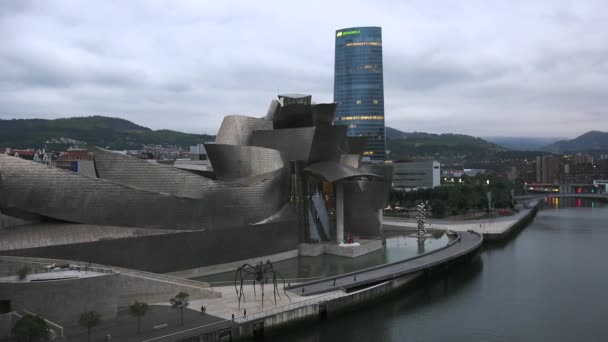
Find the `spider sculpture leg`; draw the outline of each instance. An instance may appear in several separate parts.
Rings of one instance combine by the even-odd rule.
[[[243,284],[246,280],[247,277],[252,274],[251,268],[252,270],[252,266],[248,264],[245,264],[240,267],[236,271],[234,284],[237,295],[239,302],[239,311],[240,309],[241,298],[244,302],[245,300],[245,294],[243,286]],[[237,277],[239,281],[239,286],[237,289]]]

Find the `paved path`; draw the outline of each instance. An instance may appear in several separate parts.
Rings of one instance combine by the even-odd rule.
[[[184,309],[184,324],[182,327],[181,322],[179,309],[173,309],[168,306],[151,305],[146,315],[141,318],[141,333],[137,333],[137,319],[129,315],[126,308],[119,311],[117,318],[109,321],[102,321],[101,325],[92,329],[91,342],[97,342],[106,341],[106,335],[111,335],[111,341],[122,342],[161,341],[175,341],[179,335],[185,334],[184,330],[189,331],[196,330],[202,332],[231,327],[236,323],[210,315],[203,315],[199,312],[195,310],[189,309]],[[71,342],[84,342],[88,341],[86,330],[78,326],[66,329],[67,340]],[[162,329],[155,329],[153,327],[166,324],[166,327]]]
[[[439,229],[443,229],[447,228],[454,231],[474,231],[485,236],[496,234],[499,235],[503,234],[529,214],[532,209],[525,209],[514,215],[506,217],[498,217],[491,220],[486,219],[458,221],[459,220],[429,219],[426,220],[426,227],[431,229],[435,228]],[[405,230],[417,229],[417,223],[415,219],[405,219],[385,217],[383,221],[385,230],[400,230],[400,226]],[[534,207],[536,202],[530,204],[530,207]]]
[[[458,257],[464,254],[472,252],[482,245],[483,239],[481,235],[473,232],[460,232],[460,239],[447,247],[406,260],[371,268],[321,280],[296,285],[289,288],[290,292],[303,296],[329,292],[339,289],[349,289],[377,283],[397,278],[402,276],[420,271]]]

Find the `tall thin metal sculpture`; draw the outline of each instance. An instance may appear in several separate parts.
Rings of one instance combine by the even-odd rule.
[[[235,289],[239,302],[239,311],[240,309],[241,299],[245,302],[245,295],[243,286],[248,278],[252,278],[253,282],[252,284],[254,292],[254,296],[257,296],[255,288],[256,282],[259,283],[262,294],[262,310],[264,306],[264,286],[268,280],[272,279],[274,298],[275,306],[276,304],[277,293],[280,298],[280,293],[277,281],[279,277],[283,284],[283,291],[291,303],[291,299],[287,293],[285,287],[286,284],[284,279],[279,272],[275,271],[271,262],[268,259],[265,264],[261,261],[254,266],[249,264],[245,264],[238,268],[236,271],[234,283]],[[237,287],[237,279],[239,282]]]
[[[428,200],[427,202],[423,202],[418,204],[417,207],[417,212],[416,216],[417,220],[417,234],[418,236],[422,236],[426,234],[425,222],[426,218],[426,212],[428,204]]]

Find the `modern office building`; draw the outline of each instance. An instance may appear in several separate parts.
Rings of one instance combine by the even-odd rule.
[[[335,125],[344,125],[348,127],[348,136],[363,136],[368,138],[363,153],[363,158],[375,162],[383,162],[386,158],[383,81],[382,34],[380,27],[354,27],[336,31],[335,54],[334,100],[337,104],[334,121]]]
[[[393,180],[392,187],[397,189],[412,190],[420,188],[433,188],[440,185],[440,178],[441,174],[440,163],[436,161],[409,161],[399,162],[393,162]]]

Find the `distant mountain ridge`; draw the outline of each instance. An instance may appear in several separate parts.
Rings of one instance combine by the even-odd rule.
[[[555,153],[581,152],[604,151],[608,151],[608,132],[594,131],[590,131],[573,139],[567,140],[562,140],[546,146],[541,149],[544,151]]]
[[[33,148],[64,149],[73,145],[90,146],[99,146],[117,150],[134,149],[140,149],[143,144],[188,146],[216,140],[214,135],[191,134],[167,130],[153,130],[124,119],[101,116],[90,116],[50,120],[40,119],[22,119],[0,120],[0,147]],[[461,134],[435,134],[420,132],[405,132],[386,126],[387,149],[391,151],[390,158],[395,159],[404,159],[416,157],[460,156],[464,155],[486,157],[490,154],[497,153],[510,152],[507,148],[480,138]]]
[[[43,119],[22,119],[0,120],[0,147],[27,148],[63,148],[73,145],[80,145],[99,146],[117,150],[132,149],[139,149],[144,144],[176,145],[184,147],[214,140],[214,136],[184,133],[168,130],[152,130],[146,127],[140,126],[124,119],[101,116],[87,116],[49,120]]]
[[[483,139],[488,141],[505,147],[512,150],[527,151],[538,151],[542,148],[550,144],[552,144],[563,139],[558,137],[492,137],[482,137]]]
[[[442,155],[483,154],[508,151],[505,147],[492,143],[480,138],[467,135],[457,134],[436,134],[420,132],[403,132],[390,127],[386,127],[387,148],[390,152],[393,159],[412,157]]]

